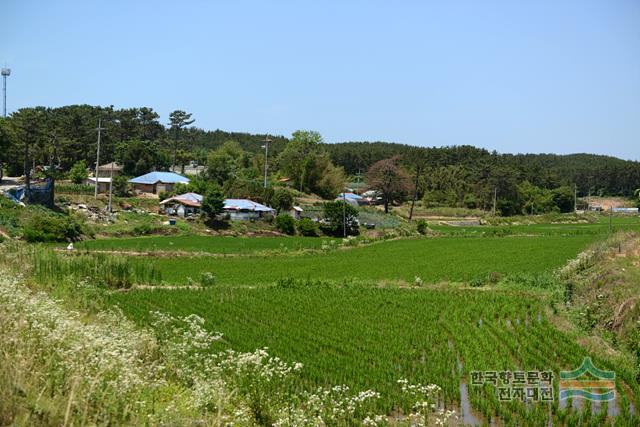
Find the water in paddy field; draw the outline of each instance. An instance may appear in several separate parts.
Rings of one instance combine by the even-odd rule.
[[[607,402],[607,416],[612,418],[620,415],[621,409],[620,403],[620,399],[617,393],[615,399]],[[578,412],[584,407],[584,403],[582,398],[573,398],[571,411]],[[591,413],[595,415],[602,409],[603,402],[595,402],[591,401]],[[559,409],[563,410],[567,408],[568,400],[569,399],[559,400]],[[635,409],[634,405],[631,401],[629,404],[629,413],[634,416],[635,413]]]
[[[460,413],[461,411],[462,420],[464,425],[478,426],[483,424],[480,420],[480,416],[475,414],[471,406],[469,399],[467,384],[464,382],[460,382],[459,389],[460,394],[461,406]]]

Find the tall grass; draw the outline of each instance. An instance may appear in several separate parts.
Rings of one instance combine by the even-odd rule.
[[[72,278],[79,280],[87,280],[96,285],[111,288],[129,288],[135,284],[159,284],[162,279],[161,271],[151,263],[132,263],[129,258],[100,254],[62,255],[49,250],[34,250],[31,257],[32,275],[38,282],[51,284]]]

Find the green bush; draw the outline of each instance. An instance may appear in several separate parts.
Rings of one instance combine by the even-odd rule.
[[[350,235],[359,235],[359,228],[358,217],[359,213],[358,209],[341,201],[325,202],[323,209],[324,222],[322,228],[326,234],[336,236],[341,236],[345,234]],[[344,233],[344,227],[346,221],[346,233]]]
[[[419,234],[425,235],[428,231],[428,225],[427,221],[421,219],[416,221],[416,228]]]
[[[75,184],[82,184],[83,181],[88,178],[88,174],[86,162],[84,160],[80,160],[73,165],[67,174],[69,179]]]
[[[280,214],[284,213],[292,209],[294,202],[294,197],[292,193],[287,189],[283,188],[278,188],[280,189],[275,190],[273,195],[271,199],[271,204],[277,211]]]
[[[291,235],[295,234],[295,220],[290,215],[286,214],[281,214],[276,217],[275,221],[275,225],[278,230],[286,234]]]
[[[297,226],[298,231],[301,235],[306,236],[313,237],[317,237],[319,233],[319,229],[317,224],[309,218],[303,218],[298,221]]]
[[[114,196],[123,197],[128,197],[130,194],[130,187],[127,176],[119,175],[113,178],[112,188]]]
[[[145,222],[134,227],[132,231],[133,235],[147,235],[152,234],[155,228],[150,224]]]
[[[69,216],[55,215],[36,214],[29,219],[23,228],[23,237],[29,242],[55,242],[74,241],[79,239],[83,233],[82,224],[74,218]]]
[[[202,287],[207,287],[214,286],[216,283],[216,277],[213,273],[209,272],[202,272],[200,278],[200,283]]]

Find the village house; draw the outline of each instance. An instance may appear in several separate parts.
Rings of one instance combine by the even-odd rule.
[[[98,185],[98,193],[107,193],[109,190],[110,185],[111,181],[111,178],[107,177],[99,177],[98,179],[97,177]],[[89,185],[93,187],[95,187],[96,183],[96,178],[94,177],[89,177],[85,179],[84,184]]]
[[[119,175],[122,171],[122,167],[115,162],[111,162],[106,164],[100,165],[97,172],[98,179],[104,177],[108,178],[112,176],[115,177]]]
[[[132,184],[133,189],[145,193],[151,193],[158,194],[162,192],[172,192],[176,184],[181,183],[187,184],[191,181],[189,179],[173,172],[159,172],[155,171],[129,180],[129,183]]]
[[[199,214],[200,212],[203,196],[196,193],[191,192],[171,197],[160,202],[160,206],[162,211],[169,215],[176,215],[180,217],[190,216]]]
[[[230,220],[253,220],[271,217],[275,215],[275,209],[266,206],[256,202],[246,199],[224,199],[224,210],[229,216]]]

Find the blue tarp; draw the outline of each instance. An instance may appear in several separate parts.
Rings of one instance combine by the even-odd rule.
[[[336,199],[340,198],[341,199],[343,198],[357,200],[362,199],[362,197],[354,193],[348,192],[346,193],[340,193],[336,198]]]

